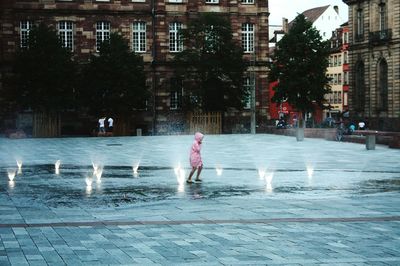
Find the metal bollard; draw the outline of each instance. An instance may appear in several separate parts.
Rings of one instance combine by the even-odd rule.
[[[366,138],[366,149],[369,150],[375,150],[376,140],[376,135],[367,135]]]

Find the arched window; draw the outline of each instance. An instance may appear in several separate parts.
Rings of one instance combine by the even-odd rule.
[[[388,108],[388,65],[385,59],[381,59],[378,64],[378,74],[377,72],[378,82],[377,105],[379,110],[387,110]]]
[[[362,61],[358,61],[356,65],[355,72],[355,85],[353,97],[354,99],[354,105],[357,110],[363,111],[365,106],[365,82],[364,77],[365,71],[364,64]]]

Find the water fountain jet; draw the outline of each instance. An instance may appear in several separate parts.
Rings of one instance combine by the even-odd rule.
[[[266,170],[263,168],[259,168],[258,170],[258,174],[260,179],[264,179],[264,178],[266,174]]]
[[[268,193],[272,192],[273,188],[272,187],[272,181],[274,173],[273,172],[269,172],[271,173],[265,174],[265,180],[267,184],[266,186],[266,190]]]
[[[17,160],[16,162],[18,167],[18,171],[17,174],[22,174],[22,160]]]
[[[61,162],[62,161],[58,160],[55,162],[55,174],[58,175],[59,173],[59,169]]]
[[[8,169],[7,172],[9,180],[9,181],[13,181],[15,177],[16,173],[16,170],[14,169]]]
[[[178,183],[180,184],[184,184],[186,174],[184,169],[181,167],[180,162],[177,167],[174,168],[174,172],[176,176],[177,180]]]
[[[15,182],[13,181],[9,181],[8,184],[10,189],[13,189],[15,186]]]
[[[96,172],[95,170],[93,174],[96,176],[98,182],[99,181],[100,181],[102,176],[103,168],[99,167],[99,169],[98,167]]]
[[[97,171],[99,167],[99,164],[92,162],[92,164],[94,172],[98,172]]]
[[[138,175],[139,162],[137,163],[132,166],[133,172],[133,176],[135,177],[139,176]]]
[[[310,180],[313,176],[314,168],[311,166],[307,166],[307,173],[309,179],[310,177]]]
[[[223,168],[220,166],[216,166],[216,172],[218,176],[221,176],[223,172]]]

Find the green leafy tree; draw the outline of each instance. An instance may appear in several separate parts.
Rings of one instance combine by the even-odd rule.
[[[149,94],[146,85],[146,79],[143,58],[130,50],[127,41],[120,35],[116,33],[112,33],[109,40],[105,41],[100,45],[99,54],[91,56],[90,61],[83,69],[82,74],[80,93],[80,97],[82,100],[83,106],[88,107],[90,112],[99,116],[108,115],[113,115],[116,122],[115,131],[119,134],[125,135],[129,133],[130,127],[130,119],[135,109],[139,109],[144,108],[145,101]]]
[[[70,52],[65,48],[63,48],[56,31],[43,24],[41,24],[30,31],[26,48],[22,48],[17,52],[15,62],[11,79],[7,82],[5,95],[9,100],[13,102],[21,109],[29,109],[33,110],[33,137],[53,137],[61,135],[61,128],[60,113],[67,108],[73,106],[75,69],[75,65],[71,58]]]
[[[189,92],[184,102],[185,109],[199,109],[203,111],[224,111],[230,108],[240,109],[244,107],[245,101],[249,94],[243,85],[243,75],[246,68],[246,64],[243,58],[243,50],[233,38],[231,27],[228,19],[220,15],[213,13],[205,13],[190,22],[187,28],[181,31],[181,36],[185,46],[185,50],[175,55],[176,71],[176,75],[183,78],[186,85],[185,89]]]
[[[279,103],[286,98],[288,103],[301,112],[300,119],[300,124],[302,125],[303,116],[309,112],[314,112],[316,105],[324,109],[324,95],[331,91],[328,85],[329,79],[326,74],[327,68],[329,63],[328,58],[330,50],[328,41],[323,41],[319,32],[310,22],[305,19],[304,15],[301,14],[297,16],[288,32],[277,44],[270,71],[270,80],[275,81],[279,81],[277,86],[274,88],[275,92],[272,101]]]

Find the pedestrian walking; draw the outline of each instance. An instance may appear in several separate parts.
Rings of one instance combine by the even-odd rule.
[[[187,180],[187,183],[193,183],[192,178],[192,177],[197,169],[197,173],[195,181],[197,182],[201,182],[200,175],[201,172],[203,167],[203,163],[202,161],[200,152],[202,143],[204,136],[202,133],[198,132],[196,133],[195,134],[195,139],[192,145],[190,152],[190,164],[192,168]]]
[[[358,126],[358,130],[365,130],[366,126],[366,124],[362,119],[360,122],[359,120]]]
[[[113,118],[109,117],[107,121],[108,123],[108,129],[107,131],[112,133],[113,132],[113,128],[114,122]]]
[[[105,123],[106,117],[102,117],[98,120],[99,128],[99,133],[103,133],[104,135],[105,131]]]

